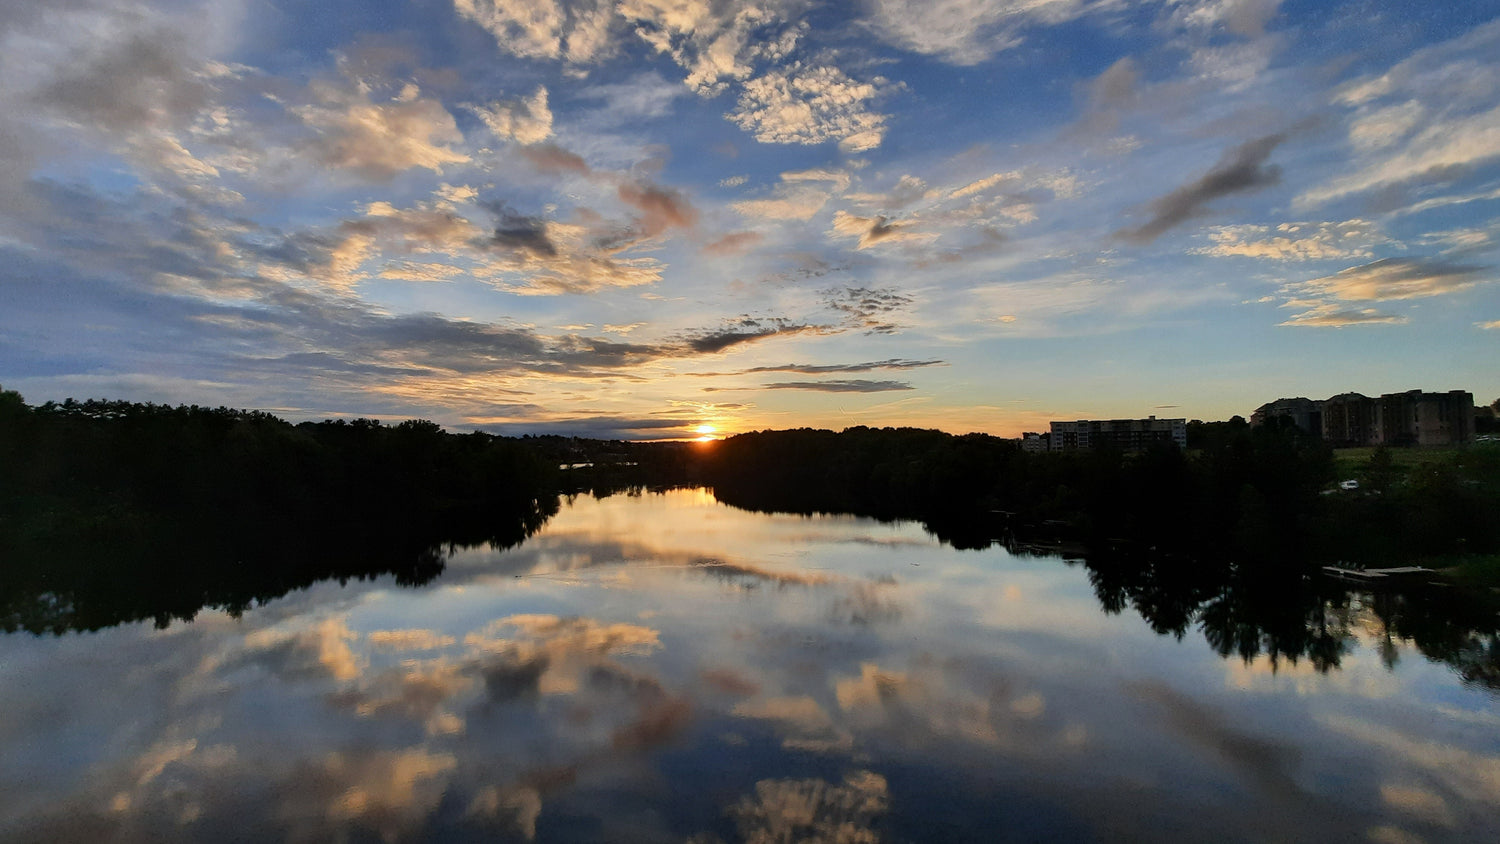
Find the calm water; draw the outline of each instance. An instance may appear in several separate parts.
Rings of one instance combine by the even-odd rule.
[[[1421,655],[1355,598],[1332,619],[1344,640],[1337,668],[1320,673],[1309,660],[1223,659],[1194,626],[1181,637],[1158,634],[1132,609],[1106,615],[1085,567],[1058,559],[943,547],[917,526],[846,517],[769,516],[733,510],[699,491],[577,500],[516,550],[460,552],[439,579],[417,589],[382,581],[314,586],[233,618],[212,611],[160,631],[143,624],[59,637],[0,635],[0,837],[9,840],[477,840],[601,841],[1226,840],[1391,842],[1500,839],[1500,698]]]

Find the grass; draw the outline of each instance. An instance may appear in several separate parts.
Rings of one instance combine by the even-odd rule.
[[[1445,461],[1463,450],[1463,447],[1406,447],[1388,449],[1394,470],[1404,475],[1411,469],[1424,463]],[[1339,480],[1358,477],[1378,447],[1335,448],[1334,453],[1335,470]]]

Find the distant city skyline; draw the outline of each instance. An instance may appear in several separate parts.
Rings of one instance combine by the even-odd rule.
[[[257,408],[294,420],[350,416],[432,419],[454,430],[675,440],[769,428],[907,425],[1010,436],[1078,419],[1226,419],[1282,397],[1467,390],[1481,406],[1500,396],[1500,3],[1306,2],[1271,0],[916,0],[713,2],[702,0],[77,1],[0,9],[0,383],[35,404],[72,396]]]

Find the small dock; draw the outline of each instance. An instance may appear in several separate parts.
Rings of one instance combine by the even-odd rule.
[[[1436,574],[1434,569],[1418,566],[1406,566],[1379,568],[1357,569],[1334,566],[1323,566],[1322,570],[1326,575],[1350,582],[1369,584],[1386,584],[1396,582],[1407,582],[1418,577]]]

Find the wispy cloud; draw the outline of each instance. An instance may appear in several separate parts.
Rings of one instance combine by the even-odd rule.
[[[1342,327],[1358,325],[1396,325],[1409,323],[1408,317],[1383,312],[1370,308],[1357,309],[1353,308],[1344,308],[1331,304],[1317,304],[1304,311],[1291,317],[1279,324],[1285,326],[1322,327]]]
[[[945,361],[933,360],[887,359],[889,360],[844,364],[790,364],[759,366],[728,372],[715,372],[689,373],[695,377],[719,377],[750,374],[777,373],[781,372],[812,375],[871,372],[882,370],[904,370],[947,365]]]
[[[756,387],[711,387],[703,388],[703,392],[717,392],[747,390],[794,390],[839,393],[869,393],[913,390],[912,386],[906,382],[851,379],[845,380],[778,382],[763,384]]]
[[[1230,194],[1255,191],[1280,182],[1281,167],[1266,164],[1272,152],[1287,138],[1285,134],[1277,133],[1246,142],[1228,151],[1217,164],[1202,176],[1149,203],[1147,207],[1152,216],[1148,221],[1135,228],[1120,231],[1117,235],[1129,241],[1142,244],[1151,242],[1170,229],[1200,215],[1208,204],[1214,200]]]
[[[1347,301],[1371,300],[1376,301],[1402,300],[1442,295],[1469,289],[1485,280],[1485,268],[1420,258],[1389,258],[1344,270],[1334,274],[1288,285],[1290,291],[1310,295],[1324,295]]]

